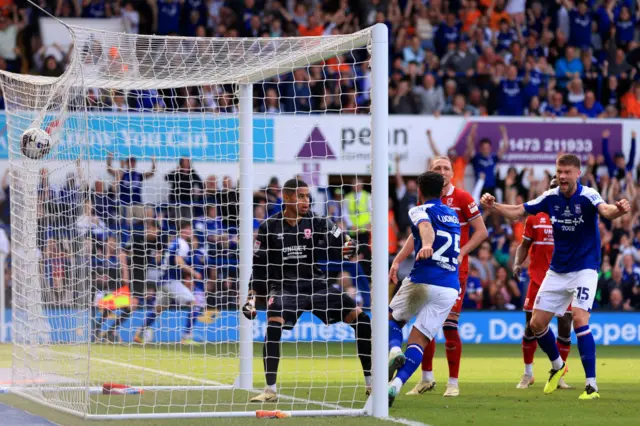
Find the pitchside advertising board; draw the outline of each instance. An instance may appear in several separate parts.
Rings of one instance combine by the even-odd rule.
[[[520,312],[484,311],[480,312],[468,311],[461,316],[459,329],[461,338],[465,343],[486,344],[520,344],[524,330],[524,313]],[[591,317],[590,327],[598,345],[640,345],[640,313],[620,313],[594,312]],[[88,333],[79,326],[87,323],[87,314],[68,309],[59,309],[46,312],[46,321],[38,326],[41,331],[38,338],[54,343],[78,343],[86,340]],[[308,313],[304,313],[293,329],[284,331],[282,338],[284,342],[353,342],[355,338],[353,329],[349,325],[342,323],[327,326]],[[198,321],[194,328],[194,337],[198,340],[212,342],[237,341],[239,333],[237,312],[227,312],[207,311]],[[166,343],[179,341],[181,328],[185,323],[187,311],[164,311],[152,329],[152,341]],[[138,311],[132,315],[131,320],[126,322],[121,330],[121,336],[124,342],[130,342],[136,329],[144,323],[144,312]],[[265,312],[260,312],[253,322],[253,337],[255,342],[263,342],[267,324]],[[11,325],[11,310],[6,311],[9,340],[12,338]],[[405,341],[408,336],[411,324],[404,328]],[[442,343],[444,339],[441,330],[436,339]],[[555,320],[551,326],[556,333]],[[33,321],[45,321],[43,317]]]

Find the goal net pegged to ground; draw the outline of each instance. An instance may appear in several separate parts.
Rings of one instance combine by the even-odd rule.
[[[1,73],[0,78],[5,99],[11,171],[13,304],[13,373],[11,391],[51,407],[88,418],[109,419],[160,417],[255,416],[258,410],[280,410],[296,415],[386,415],[388,138],[387,121],[388,40],[386,27],[382,24],[351,35],[297,38],[233,39],[138,36],[70,27],[74,44],[69,67],[60,79]],[[312,213],[328,218],[358,245],[357,255],[346,260],[326,258],[321,254],[299,259],[300,265],[315,267],[327,276],[326,286],[350,295],[372,317],[373,394],[369,398],[352,326],[347,324],[324,325],[308,313],[301,314],[298,325],[282,332],[277,384],[278,402],[259,404],[249,402],[265,385],[262,351],[268,319],[263,310],[250,322],[240,310],[248,295],[257,232],[262,222],[282,210],[282,183],[297,176],[309,184]],[[353,164],[348,175],[332,125],[343,116],[355,114],[370,139],[369,165]],[[21,134],[32,127],[48,132],[52,149],[40,159],[27,158],[21,149]],[[287,146],[291,134],[300,136],[301,145]]]

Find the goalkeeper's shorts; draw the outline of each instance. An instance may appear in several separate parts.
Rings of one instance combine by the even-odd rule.
[[[316,281],[312,286],[301,288],[297,291],[285,287],[270,293],[267,304],[267,318],[282,317],[285,321],[284,328],[289,329],[293,328],[301,314],[307,310],[327,324],[332,324],[341,321],[357,307],[356,302],[339,287],[330,286],[324,281]]]

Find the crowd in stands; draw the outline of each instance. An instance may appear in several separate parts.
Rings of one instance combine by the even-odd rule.
[[[640,8],[630,0],[549,1],[499,0],[311,0],[307,1],[215,0],[38,0],[42,9],[57,16],[95,18],[122,16],[128,32],[143,34],[230,37],[320,36],[350,33],[377,23],[385,23],[390,34],[389,107],[392,114],[455,115],[468,116],[489,115],[569,117],[640,117],[640,87],[637,70],[630,59],[638,46],[637,18]],[[238,200],[236,184],[230,177],[199,177],[186,157],[164,178],[171,189],[165,203],[149,206],[134,193],[156,170],[137,171],[135,159],[121,160],[118,167],[109,159],[110,181],[84,182],[79,169],[61,185],[50,184],[44,168],[39,188],[39,218],[38,242],[52,290],[67,288],[64,280],[83,263],[70,254],[85,252],[72,244],[90,232],[92,263],[109,266],[96,280],[125,279],[121,253],[132,254],[128,262],[138,262],[153,276],[168,238],[184,217],[192,221],[198,242],[206,251],[206,278],[213,306],[236,304]],[[601,221],[603,262],[596,309],[640,310],[640,227],[637,189],[640,173],[635,167],[635,142],[632,152],[593,157],[584,166],[583,183],[597,188],[609,203],[625,196],[634,206],[633,215],[611,222]],[[257,112],[317,112],[368,113],[370,74],[365,49],[254,86]],[[520,309],[528,278],[512,275],[514,251],[522,237],[524,221],[510,223],[496,215],[484,213],[490,236],[472,255],[471,274],[465,304],[466,309]],[[63,74],[71,52],[42,38],[38,22],[44,12],[21,0],[1,2],[0,20],[0,69],[55,77]],[[449,150],[459,186],[464,187],[466,169],[472,169],[474,194],[490,190],[507,202],[518,203],[535,197],[547,187],[551,171],[538,178],[527,168],[496,171],[505,146],[499,141],[473,142],[462,157]],[[237,111],[233,88],[213,85],[164,91],[89,92],[87,106],[112,111],[145,110],[174,110],[217,113]],[[358,220],[350,213],[365,210],[369,199],[365,182],[354,182],[352,186],[331,190],[326,213],[355,236],[363,248],[359,255],[364,270],[335,276],[336,284],[356,294],[354,274],[368,274],[370,217]],[[416,180],[402,177],[400,169],[389,201],[390,255],[400,249],[407,234],[407,211],[417,200]],[[274,179],[254,195],[254,228],[281,209],[282,199],[278,179]],[[9,195],[7,179],[3,179],[4,200],[0,206],[0,218],[9,225]],[[74,294],[54,294],[51,300],[71,300]]]
[[[38,4],[47,12],[60,17],[103,18],[121,16],[127,32],[143,34],[226,37],[326,36],[351,33],[381,22],[388,26],[390,39],[389,102],[391,113],[474,116],[487,115],[570,117],[640,117],[640,87],[635,63],[640,59],[637,25],[640,8],[633,0],[427,0],[83,0],[39,0]],[[337,111],[356,113],[368,113],[370,77],[365,49],[287,75],[283,75],[255,86],[256,111],[271,113]],[[0,69],[59,77],[67,65],[70,50],[42,38],[38,21],[45,13],[24,0],[4,1],[0,15]],[[212,86],[162,91],[97,92],[89,94],[89,107],[119,111],[157,109],[215,112],[234,112],[237,102],[232,87]]]

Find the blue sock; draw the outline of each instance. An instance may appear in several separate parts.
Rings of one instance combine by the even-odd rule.
[[[396,377],[401,380],[403,384],[405,384],[421,364],[422,359],[423,355],[423,348],[416,344],[412,344],[407,347],[405,353],[406,361],[404,365],[398,371]]]
[[[547,329],[542,333],[535,336],[541,349],[545,352],[552,363],[558,359],[561,360],[559,352],[556,343],[556,338],[552,330],[548,326]],[[554,366],[555,369],[561,368],[562,364],[562,360],[559,366]]]
[[[402,347],[403,336],[402,331],[402,327],[398,323],[398,322],[392,319],[389,319],[389,349],[396,347]]]
[[[155,322],[157,315],[156,311],[153,309],[147,311],[145,321],[144,327],[147,328],[151,326]]]
[[[200,307],[196,306],[193,306],[191,310],[187,319],[185,333],[191,333],[192,328],[194,323],[196,320],[200,315],[201,314]]]
[[[586,325],[575,329],[578,343],[578,348],[587,380],[591,378],[595,379],[596,375],[596,350],[594,338],[590,330],[589,325]]]

